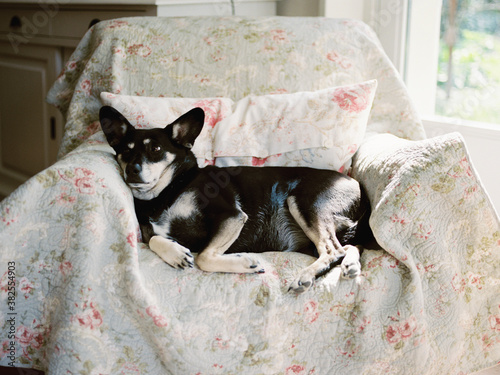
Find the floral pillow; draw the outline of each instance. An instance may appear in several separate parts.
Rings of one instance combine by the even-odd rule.
[[[236,102],[228,98],[177,98],[128,96],[101,92],[101,102],[120,111],[136,128],[165,127],[182,114],[195,107],[202,107],[205,112],[205,125],[193,148],[200,166],[211,164],[221,166],[241,165],[268,166],[304,166],[345,171],[350,167],[352,157],[363,139],[377,84],[377,80],[371,80],[362,83],[310,92],[258,96],[250,95]]]

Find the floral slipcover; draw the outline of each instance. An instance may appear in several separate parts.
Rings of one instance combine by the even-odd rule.
[[[358,21],[315,18],[229,18],[139,18],[100,22],[87,33],[49,93],[49,101],[59,107],[68,121],[58,162],[29,180],[0,204],[0,366],[34,367],[50,374],[348,374],[460,375],[493,365],[500,361],[500,223],[470,161],[463,139],[457,133],[427,140],[403,84],[369,28]],[[294,253],[266,253],[259,255],[267,273],[255,275],[205,273],[196,268],[181,271],[171,268],[140,242],[131,193],[123,182],[110,147],[105,142],[97,120],[100,92],[133,95],[201,98],[223,96],[237,100],[251,93],[257,95],[320,89],[370,80],[378,79],[378,88],[367,128],[367,136],[354,158],[352,174],[365,185],[372,205],[370,224],[381,249],[368,249],[362,254],[362,281],[339,280],[337,268],[319,280],[311,290],[298,296],[286,291],[300,269],[312,262],[312,257]]]

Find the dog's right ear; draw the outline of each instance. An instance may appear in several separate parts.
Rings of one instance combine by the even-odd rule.
[[[102,106],[99,113],[100,122],[102,129],[105,135],[110,146],[114,148],[119,144],[120,144],[125,137],[127,133],[132,132],[135,130],[134,128],[122,114],[115,109],[109,106]]]
[[[195,141],[203,128],[205,115],[204,110],[198,107],[187,112],[165,128],[167,131],[171,131],[171,139],[178,144],[189,149],[193,147]]]

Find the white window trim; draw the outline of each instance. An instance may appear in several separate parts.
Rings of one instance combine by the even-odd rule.
[[[422,116],[422,121],[426,130],[427,137],[432,137],[441,135],[452,132],[459,132],[466,137],[473,136],[499,142],[500,145],[500,134],[499,125],[452,118],[434,115],[428,115],[426,116]]]
[[[392,13],[395,19],[386,26],[384,31],[375,29],[386,51],[396,67],[403,77],[411,97],[428,130],[434,127],[438,129],[452,129],[449,131],[459,131],[465,134],[481,136],[485,134],[496,139],[500,139],[500,124],[491,124],[435,115],[435,108],[436,88],[439,51],[439,40],[435,35],[439,35],[442,4],[442,0],[378,0],[374,3],[385,3],[371,17],[376,20],[380,12]],[[391,37],[391,32],[393,38],[398,40],[391,42],[387,42]],[[395,3],[401,3],[397,8],[391,8]],[[405,9],[408,11],[397,11],[393,9]],[[407,18],[406,22],[396,18]],[[436,130],[430,132],[434,134],[440,132]],[[403,64],[400,60],[403,55]]]
[[[424,116],[434,115],[435,111],[435,101],[437,88],[436,84],[437,80],[439,52],[439,39],[442,3],[442,0],[410,0],[408,19],[407,35],[405,48],[406,60],[405,70],[403,72],[404,79],[411,96],[420,114]]]

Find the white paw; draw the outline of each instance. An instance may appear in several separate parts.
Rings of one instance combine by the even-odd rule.
[[[177,268],[183,269],[187,267],[193,268],[194,264],[193,261],[193,257],[190,250],[175,242],[164,238],[159,236],[153,236],[149,243],[149,247],[163,260],[172,267]]]
[[[289,291],[293,291],[298,294],[302,293],[310,289],[314,284],[315,280],[315,276],[306,271],[293,281],[288,290]]]
[[[257,259],[246,253],[241,253],[217,255],[202,252],[197,258],[196,262],[200,269],[209,272],[243,273],[264,273],[265,271]]]
[[[360,256],[358,248],[347,244],[344,248],[346,252],[345,256],[341,263],[341,274],[343,278],[348,279],[355,279],[361,275],[361,271]]]
[[[260,265],[259,261],[248,254],[244,253],[237,253],[233,254],[227,254],[222,256],[226,259],[230,268],[228,272],[241,273],[263,273],[265,272],[264,268]]]

